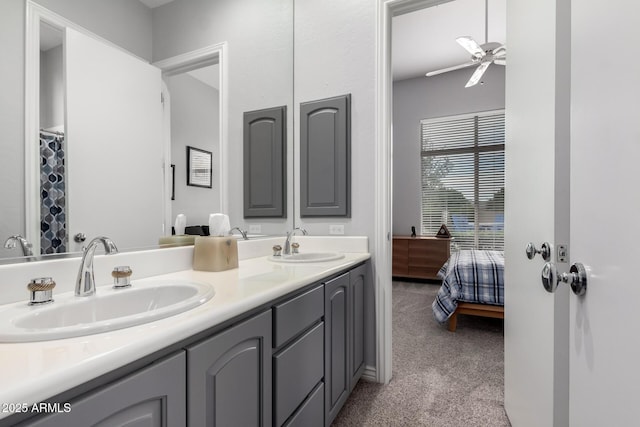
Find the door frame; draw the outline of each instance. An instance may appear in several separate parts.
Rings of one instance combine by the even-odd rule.
[[[228,50],[228,42],[222,42],[151,63],[162,71],[163,82],[165,77],[174,75],[205,66],[219,64],[218,86],[219,90],[219,110],[218,114],[219,126],[218,136],[219,142],[218,158],[220,159],[218,170],[218,182],[228,182],[229,178],[228,171]],[[163,110],[164,131],[163,142],[165,180],[164,184],[165,218],[165,234],[170,233],[172,221],[170,196],[172,187],[171,176],[171,144],[170,121],[170,107]],[[220,212],[228,212],[228,192],[225,186],[220,186],[219,199]],[[167,87],[163,83],[163,93]]]
[[[379,382],[387,383],[391,378],[391,326],[392,318],[391,285],[392,154],[392,83],[391,60],[391,17],[444,3],[451,0],[378,0],[376,43],[376,112],[375,205],[376,211],[375,222],[374,255],[376,310],[376,338],[377,378]],[[558,399],[553,409],[554,425],[564,425],[568,417],[568,361],[565,349],[568,330],[568,314],[562,311],[567,305],[568,295],[564,289],[557,293],[556,315],[559,319],[553,339],[557,347],[554,356],[554,377],[553,381],[554,397]],[[554,26],[560,34],[560,41],[555,45],[557,57],[566,61],[569,48],[567,44],[567,31],[571,28],[565,25],[570,19],[569,1],[558,1],[555,10],[558,17]],[[568,230],[566,226],[567,215],[565,210],[561,215],[555,217],[556,225],[554,241],[565,242]],[[566,147],[558,149],[555,170],[558,176],[565,177],[568,172],[565,168],[568,154]],[[569,108],[567,101],[567,94],[562,92],[556,100],[560,120],[568,118]],[[555,84],[562,85],[569,84],[566,63],[562,62],[555,72]],[[556,189],[555,203],[560,211],[567,206],[565,187]],[[561,140],[567,136],[565,127],[557,127],[555,137]]]
[[[392,285],[391,260],[392,208],[393,204],[392,195],[393,172],[392,161],[393,146],[392,141],[392,90],[393,86],[391,44],[392,17],[445,3],[453,0],[378,0],[376,14],[376,50],[375,125],[375,190],[374,203],[375,207],[374,262],[374,277],[376,324],[376,381],[387,384],[391,380],[392,374]]]

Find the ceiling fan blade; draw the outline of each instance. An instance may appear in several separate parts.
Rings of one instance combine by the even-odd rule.
[[[471,61],[466,63],[450,67],[437,70],[425,73],[427,77],[429,77],[447,72],[456,70],[476,65],[479,63],[477,61]]]
[[[463,36],[456,38],[456,41],[475,58],[479,59],[485,56],[485,52],[481,47],[475,40],[468,36]]]
[[[492,62],[482,62],[474,72],[469,80],[465,86],[465,88],[467,88],[476,85],[480,80],[491,63]]]
[[[498,65],[506,66],[506,58],[497,58],[493,60],[494,63]]]
[[[493,52],[491,52],[494,57],[502,57],[506,55],[506,47],[503,45],[501,45],[496,48],[491,51]]]

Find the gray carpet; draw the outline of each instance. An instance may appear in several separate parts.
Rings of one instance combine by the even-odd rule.
[[[440,285],[393,281],[393,378],[388,385],[360,381],[334,422],[333,426],[382,426],[487,427],[510,426],[503,407],[503,320],[471,316],[459,316],[457,332],[450,332],[434,320],[430,306]]]

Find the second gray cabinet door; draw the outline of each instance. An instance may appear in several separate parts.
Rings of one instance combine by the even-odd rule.
[[[350,104],[351,94],[332,98],[304,103],[300,107],[301,127],[300,144],[300,217],[319,216],[333,216],[350,217],[350,131]]]
[[[272,382],[271,353],[271,311],[269,310],[189,348],[187,353],[188,367],[188,416],[189,426],[271,426],[271,395]]]
[[[349,353],[349,323],[348,319],[349,303],[349,272],[325,283],[325,425],[330,425],[344,404],[350,392]]]
[[[364,349],[364,339],[365,335],[364,314],[364,301],[366,277],[366,263],[350,271],[350,308],[349,312],[350,322],[350,363],[349,367],[350,379],[350,390],[352,391],[365,370]]]

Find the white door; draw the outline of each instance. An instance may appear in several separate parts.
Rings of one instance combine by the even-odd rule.
[[[569,11],[560,7],[566,0],[509,0],[507,10],[507,42],[508,62],[506,72],[505,213],[505,409],[514,427],[529,427],[566,426],[568,422],[568,379],[569,293],[566,286],[551,295],[541,285],[541,272],[545,261],[539,255],[530,261],[524,253],[528,242],[533,242],[538,249],[546,241],[554,248],[559,244],[567,244],[569,232],[568,168],[569,128],[569,57],[560,54],[569,42]],[[557,266],[562,272],[568,269],[569,263]],[[550,258],[555,261],[555,253]]]
[[[161,84],[160,70],[119,49],[67,28],[65,39],[65,56],[68,160],[68,226],[71,250],[80,250],[81,244],[74,243],[73,236],[83,232],[89,239],[101,235],[109,236],[121,248],[143,247],[157,244],[159,236],[163,235],[163,159]]]
[[[590,0],[570,2],[563,0],[526,1],[514,0],[510,2],[509,30],[509,67],[507,73],[507,216],[507,262],[505,300],[505,405],[513,426],[624,426],[637,424],[637,405],[640,394],[640,346],[634,334],[640,327],[639,290],[632,267],[638,262],[640,252],[635,245],[640,235],[640,223],[637,219],[640,203],[635,186],[640,158],[640,122],[637,105],[640,99],[640,60],[635,53],[635,45],[640,38],[640,5],[626,1],[605,2]],[[525,260],[522,250],[528,238],[538,245],[546,239],[555,247],[568,241],[570,263],[583,263],[587,269],[588,287],[585,296],[577,297],[562,283],[554,295],[543,292],[540,280],[541,259]],[[570,265],[559,261],[554,251],[551,259],[562,273]],[[566,58],[570,58],[570,73],[566,65]]]
[[[585,297],[570,296],[570,420],[573,427],[638,425],[640,396],[640,341],[637,335],[640,330],[640,285],[636,279],[636,268],[640,260],[638,241],[640,237],[640,197],[637,186],[640,174],[640,59],[637,46],[640,39],[640,4],[626,0],[608,1],[572,1],[571,147],[571,262],[584,263],[588,271],[588,288]]]

